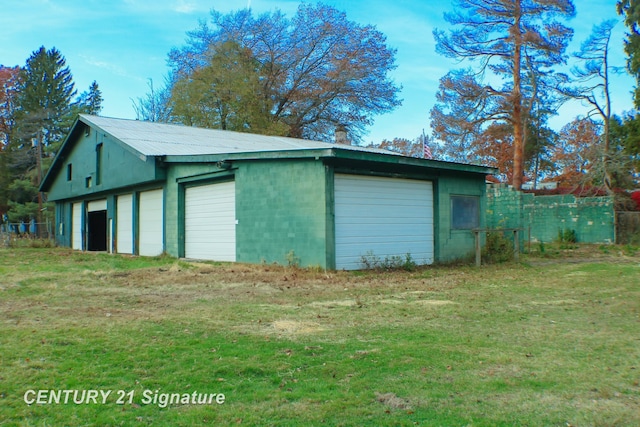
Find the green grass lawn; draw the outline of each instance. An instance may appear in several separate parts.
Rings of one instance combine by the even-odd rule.
[[[193,425],[360,426],[640,426],[640,257],[612,250],[600,258],[525,258],[524,263],[493,266],[436,266],[409,272],[326,272],[282,267],[183,262],[170,258],[142,258],[76,253],[63,249],[23,249],[0,249],[0,425],[40,426],[131,425],[189,426]],[[104,403],[28,403],[45,390],[110,393]],[[193,404],[192,394],[224,394],[224,403]],[[188,400],[167,404],[162,400],[167,392]]]

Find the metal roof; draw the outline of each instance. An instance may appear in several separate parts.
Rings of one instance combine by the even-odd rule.
[[[65,157],[69,154],[83,129],[80,123],[111,136],[121,144],[144,159],[148,157],[161,157],[170,162],[185,162],[220,161],[215,157],[228,156],[238,159],[287,157],[296,156],[315,156],[357,160],[368,160],[376,162],[409,165],[428,168],[434,170],[448,170],[454,172],[465,172],[484,175],[496,173],[496,169],[478,165],[412,158],[392,151],[377,148],[354,146],[293,138],[226,131],[134,120],[111,118],[81,114],[64,141],[40,187],[42,191],[48,191],[64,162]]]
[[[336,148],[340,149],[392,155],[400,154],[386,150],[371,148],[276,136],[270,136],[222,130],[208,129],[179,125],[133,120],[110,118],[82,114],[79,119],[87,125],[97,128],[119,140],[144,156],[182,156],[228,154],[279,151],[283,151]]]

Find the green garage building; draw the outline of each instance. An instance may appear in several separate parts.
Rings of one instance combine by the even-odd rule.
[[[470,229],[484,226],[485,196],[485,177],[494,170],[485,167],[406,157],[388,151],[348,145],[92,116],[81,114],[68,135],[41,186],[56,206],[56,240],[59,245],[81,250],[155,256],[165,252],[173,256],[197,259],[253,263],[268,262],[286,263],[293,257],[303,266],[317,266],[328,269],[360,269],[363,256],[385,257],[410,255],[417,263],[426,264],[463,257],[474,251],[474,239]]]

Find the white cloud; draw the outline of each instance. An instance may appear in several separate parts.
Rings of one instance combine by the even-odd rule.
[[[101,60],[80,53],[79,57],[87,64],[93,67],[103,69],[113,74],[123,77],[130,77],[126,70],[121,66],[117,64]]]
[[[197,8],[196,4],[191,1],[183,0],[179,0],[175,6],[174,7],[174,11],[181,13],[188,14],[192,13],[197,10]]]

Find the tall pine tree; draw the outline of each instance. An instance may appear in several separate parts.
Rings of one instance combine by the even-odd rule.
[[[454,1],[455,12],[445,15],[445,20],[454,27],[447,33],[440,30],[434,30],[438,53],[459,60],[468,60],[472,68],[454,71],[441,79],[438,102],[431,112],[432,123],[436,136],[443,140],[449,137],[449,128],[461,134],[453,138],[465,137],[472,133],[478,135],[491,123],[505,123],[513,127],[513,172],[512,183],[515,188],[520,188],[524,177],[525,131],[527,118],[530,114],[532,94],[527,94],[527,80],[532,80],[528,73],[533,70],[549,70],[553,65],[565,62],[564,52],[573,32],[556,19],[571,18],[575,12],[572,0],[458,0]]]
[[[10,152],[8,166],[12,181],[9,187],[9,218],[13,221],[27,221],[34,218],[43,223],[43,195],[37,191],[46,170],[48,161],[42,162],[51,147],[60,142],[68,130],[65,118],[71,113],[71,102],[76,93],[71,72],[66,65],[66,60],[58,50],[54,48],[48,50],[42,47],[31,54],[21,72],[21,86],[19,92],[15,131],[7,148]]]

